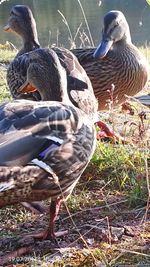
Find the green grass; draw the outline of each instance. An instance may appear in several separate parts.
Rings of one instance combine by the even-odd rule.
[[[105,201],[103,198],[95,198],[93,197],[90,189],[97,191],[101,188],[105,187],[105,192],[108,196],[111,194],[115,194],[118,192],[124,196],[126,196],[128,200],[128,205],[131,207],[142,206],[146,203],[148,196],[148,191],[145,170],[145,162],[150,156],[150,151],[143,149],[135,147],[131,147],[120,145],[115,145],[111,143],[97,142],[97,147],[92,159],[90,163],[85,171],[80,183],[78,184],[68,202],[69,211],[74,212],[85,208],[104,205]]]
[[[6,101],[11,99],[10,93],[7,86],[6,75],[6,67],[2,66],[4,67],[0,67],[0,101],[3,102],[1,101]]]
[[[102,143],[98,142],[96,150],[91,162],[96,168],[100,173],[106,173],[107,178],[104,180],[107,182],[111,180],[112,180],[112,184],[116,184],[117,181],[117,185],[120,190],[125,188],[130,185],[131,186],[130,180],[134,180],[137,174],[139,175],[143,173],[145,169],[145,159],[147,159],[148,153],[148,151],[143,150],[136,147],[130,147],[122,145],[123,144],[116,145],[109,143],[110,144]]]
[[[1,49],[0,50],[0,63],[4,63],[7,64],[15,57],[16,53],[16,51],[15,50]]]

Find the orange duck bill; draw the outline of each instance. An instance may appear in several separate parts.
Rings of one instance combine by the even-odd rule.
[[[28,84],[21,86],[18,90],[17,89],[18,93],[29,93],[37,91],[37,89],[33,86],[31,84]]]
[[[13,31],[9,24],[7,24],[7,25],[3,27],[3,31],[8,32],[12,32]]]

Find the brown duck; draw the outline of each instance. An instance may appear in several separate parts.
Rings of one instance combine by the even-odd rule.
[[[17,54],[15,58],[15,59],[19,56],[27,52],[32,51],[40,47],[40,44],[39,44],[37,31],[35,19],[34,18],[32,12],[28,6],[22,5],[17,5],[13,7],[12,7],[8,21],[7,25],[4,27],[4,31],[9,32],[13,32],[17,34],[22,40],[22,47]],[[26,94],[21,95],[17,94],[15,90],[13,90],[13,81],[15,78],[15,74],[13,78],[13,73],[16,73],[15,69],[8,68],[7,73],[7,80],[8,86],[10,89],[11,94],[13,98],[22,98],[34,100],[40,100],[40,96],[38,92],[25,95]],[[24,78],[22,77],[18,77],[18,83]],[[10,81],[10,77],[12,78]]]
[[[36,25],[36,22],[34,18],[31,10],[28,6],[22,5],[15,5],[17,6],[13,6],[10,12],[10,13],[7,25],[4,27],[4,31],[13,32],[17,34],[21,37],[22,41],[22,47],[17,54],[17,56],[21,55],[27,52],[31,51],[40,47],[39,40],[38,42],[38,37]]]
[[[129,26],[125,17],[122,12],[116,10],[112,10],[107,13],[104,18],[104,25],[102,33],[102,37],[100,45],[96,48],[87,48],[75,49],[71,51],[75,54],[83,68],[84,68],[92,83],[93,89],[99,103],[99,110],[107,109],[107,100],[111,98],[108,90],[111,90],[113,83],[114,87],[113,97],[114,99],[114,105],[121,103],[126,100],[125,95],[133,96],[143,89],[148,79],[148,66],[147,62],[145,58],[136,46],[131,42],[131,38]]]
[[[57,73],[57,78],[58,88],[55,87],[55,76],[49,85],[50,93],[53,86],[57,92],[53,95],[57,96],[57,101],[42,101],[38,102],[27,100],[17,100],[7,103],[1,104],[0,109],[0,136],[1,134],[0,151],[0,207],[2,207],[26,201],[38,201],[51,198],[50,213],[50,219],[47,231],[38,234],[32,235],[33,237],[48,238],[54,238],[62,233],[54,234],[54,222],[59,210],[60,203],[68,198],[90,160],[95,147],[95,136],[94,117],[89,118],[88,113],[95,115],[97,101],[93,97],[93,103],[91,100],[90,111],[86,106],[86,112],[74,106],[68,98],[66,71],[62,66],[55,52],[51,50],[47,50],[45,56],[52,60],[51,69],[53,66],[53,73]],[[45,90],[38,89],[43,96]],[[58,94],[61,101],[58,101]]]

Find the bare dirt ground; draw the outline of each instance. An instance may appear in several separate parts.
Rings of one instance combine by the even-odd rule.
[[[73,207],[72,203],[69,215],[64,205],[62,207],[56,225],[56,230],[68,230],[68,234],[63,237],[58,239],[59,247],[53,242],[49,240],[36,241],[32,238],[24,238],[27,233],[35,232],[45,229],[48,222],[48,214],[38,215],[32,214],[20,206],[6,208],[1,210],[1,217],[0,228],[1,232],[0,245],[0,266],[73,266],[130,266],[150,266],[150,214],[146,207],[146,203],[135,207],[129,207],[129,202],[125,195],[115,191],[106,190],[104,185],[100,184],[99,179],[91,181],[84,191],[84,201],[79,202],[79,207]],[[85,183],[85,177],[83,177],[74,194],[71,199],[77,199],[81,198],[81,190]],[[23,247],[27,248],[25,255],[19,256],[12,254],[12,258],[9,262],[6,255],[16,250],[20,252]]]

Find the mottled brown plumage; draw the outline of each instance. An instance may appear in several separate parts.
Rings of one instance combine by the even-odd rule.
[[[114,92],[114,100],[117,97],[117,102],[114,102],[114,105],[121,103],[126,99],[125,95],[133,96],[143,89],[148,79],[148,65],[146,59],[135,45],[132,44],[129,26],[123,13],[119,11],[110,11],[105,15],[104,20],[104,24],[101,42],[98,48],[87,48],[75,49],[71,51],[75,54],[83,68],[84,68],[92,83],[93,89],[99,103],[99,110],[107,108],[106,104],[110,96],[108,90],[111,90],[113,83],[115,87]]]
[[[46,199],[51,196],[53,200],[61,196],[61,191],[68,195],[74,187],[82,171],[85,167],[93,150],[94,140],[94,130],[93,123],[88,120],[87,115],[75,107],[55,102],[37,102],[36,105],[33,101],[23,100],[17,100],[0,106],[1,123],[6,126],[0,128],[1,139],[0,154],[0,185],[0,207],[25,201],[30,201]],[[35,165],[34,158],[47,164],[49,168],[47,172]]]
[[[30,93],[33,89],[38,90],[41,94],[43,100],[50,100],[61,101],[65,98],[65,101],[70,101],[77,107],[83,110],[88,114],[95,113],[97,110],[97,103],[90,80],[76,58],[73,53],[66,49],[57,49],[58,57],[55,52],[55,51],[51,49],[46,48],[44,49],[37,49],[34,51],[24,54],[17,58],[12,62],[10,67],[13,73],[9,72],[10,77],[9,82],[11,79],[13,83],[10,87],[15,91],[15,94]],[[65,76],[67,73],[67,91],[62,90],[64,81],[63,75],[60,76],[56,65],[55,69],[55,63],[61,63],[63,70],[65,67]]]
[[[34,92],[35,91],[35,87],[31,85],[30,80],[39,87],[47,88],[50,78],[51,68],[51,60],[50,63],[46,57],[46,53],[43,48],[43,56],[42,53],[42,49],[35,53],[35,51],[40,47],[38,40],[35,20],[33,16],[32,12],[29,7],[22,5],[16,5],[11,9],[10,16],[8,21],[8,25],[3,28],[7,31],[12,31],[18,34],[22,38],[23,46],[14,59],[8,68],[7,73],[7,82],[12,96],[16,99],[21,98],[38,100],[40,99],[38,91]],[[75,57],[69,50],[61,48],[54,49],[58,54],[62,64],[67,70],[68,85],[69,89],[72,88],[80,87],[86,88],[90,86],[92,87],[86,74],[84,70],[80,65]],[[21,88],[25,87],[31,91],[34,91],[33,96],[31,93],[25,94],[22,90],[22,95],[18,90],[21,86]],[[53,100],[54,98],[56,101],[56,96],[53,96],[56,90],[53,90],[53,94],[49,92],[49,99]],[[57,87],[57,80],[54,73],[52,73],[51,78],[55,77],[55,87]],[[34,53],[25,54],[31,51],[34,51]],[[75,102],[72,97],[71,101]],[[80,94],[84,95],[80,90]],[[17,59],[19,55],[21,58]],[[81,84],[81,83],[82,81],[85,81]],[[47,71],[48,68],[49,74]],[[93,88],[91,91],[93,92]],[[31,97],[34,96],[34,98]]]
[[[54,221],[59,210],[60,202],[68,197],[71,193],[88,163],[94,151],[95,145],[95,138],[94,115],[97,101],[94,97],[91,105],[87,106],[85,112],[83,104],[79,109],[73,105],[69,99],[67,91],[67,83],[66,72],[60,63],[56,53],[52,50],[46,50],[46,56],[49,52],[49,57],[52,61],[51,67],[54,72],[58,71],[58,88],[60,85],[60,97],[62,102],[46,101],[42,101],[38,102],[26,100],[15,100],[5,104],[0,105],[0,189],[0,207],[26,201],[36,201],[51,198],[50,214],[51,216],[48,230],[41,235],[45,238],[48,237],[54,238]],[[53,85],[55,88],[55,79],[51,79],[49,86],[51,92]],[[44,89],[38,88],[42,97]],[[93,116],[90,110],[93,109]],[[92,116],[89,119],[89,112]]]

